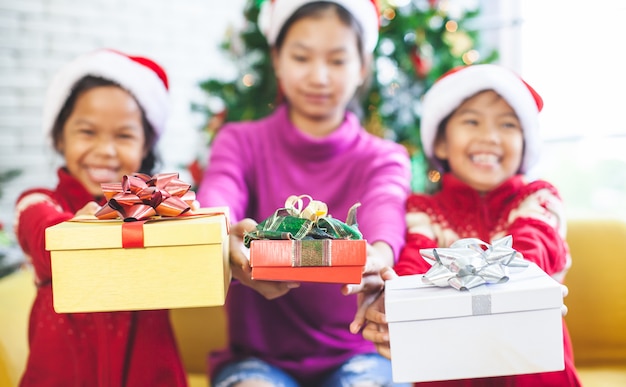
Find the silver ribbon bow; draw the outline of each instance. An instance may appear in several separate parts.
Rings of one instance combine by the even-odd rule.
[[[490,245],[477,238],[470,238],[460,239],[452,244],[449,248],[442,248],[420,249],[420,255],[433,266],[422,277],[422,282],[442,287],[450,286],[458,290],[467,290],[488,283],[500,283],[507,282],[509,278],[508,267],[527,267],[529,262],[525,260],[521,254],[512,248],[512,236],[509,235],[494,241]]]

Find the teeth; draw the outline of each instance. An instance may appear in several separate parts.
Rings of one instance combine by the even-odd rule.
[[[475,154],[471,156],[471,160],[476,163],[489,164],[495,164],[499,161],[499,157],[493,154],[486,154],[482,153],[484,154]]]
[[[88,171],[94,181],[105,182],[111,182],[117,180],[117,174],[115,170],[107,168],[88,168]]]

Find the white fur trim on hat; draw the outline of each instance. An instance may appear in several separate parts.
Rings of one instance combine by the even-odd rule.
[[[544,104],[539,95],[515,73],[498,65],[488,64],[479,64],[469,66],[442,76],[425,94],[423,100],[420,132],[423,151],[428,158],[432,158],[435,138],[440,123],[468,98],[481,91],[490,89],[502,96],[513,109],[520,121],[523,131],[525,145],[521,169],[522,173],[528,172],[538,161],[541,150],[541,141],[538,114]]]
[[[260,11],[258,23],[261,31],[265,36],[270,45],[274,44],[285,22],[301,7],[309,3],[317,2],[319,0],[268,0],[263,3]],[[379,19],[378,9],[372,0],[324,0],[326,1],[340,5],[353,15],[360,24],[363,31],[363,37],[364,49],[368,52],[373,52],[378,41]]]
[[[101,77],[113,81],[132,94],[144,111],[147,119],[153,127],[158,138],[163,133],[169,112],[168,88],[166,84],[152,68],[121,53],[112,50],[102,49],[83,55],[63,66],[54,76],[48,88],[44,103],[43,120],[43,130],[46,135],[50,135],[53,126],[61,110],[77,81],[88,75]]]

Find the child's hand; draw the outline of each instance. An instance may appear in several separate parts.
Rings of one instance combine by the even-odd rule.
[[[189,212],[191,213],[195,213],[197,211],[201,209],[201,205],[200,205],[199,201],[195,200],[190,204],[190,208]]]
[[[384,299],[384,281],[397,277],[397,275],[391,267],[387,266],[379,270],[378,279],[383,283],[376,293],[364,293],[362,292],[358,294],[358,308],[352,323],[350,325],[350,330],[353,334],[357,334],[361,329],[368,319],[367,316],[368,312],[371,313],[370,306],[380,301],[378,300]],[[382,310],[382,308],[374,309],[372,310]]]
[[[379,354],[389,359],[391,358],[388,326],[384,310],[384,293],[383,293],[366,309],[365,318],[367,322],[362,332],[363,338],[374,343]]]
[[[93,201],[92,201],[87,203],[84,207],[80,209],[76,212],[75,217],[90,217],[94,216],[97,211],[100,210],[101,206],[95,202]]]
[[[568,309],[566,305],[564,303],[561,307],[561,313],[563,317],[567,315],[568,311]],[[569,291],[567,286],[562,284],[562,293],[564,298],[568,295],[568,291]]]
[[[357,301],[358,309],[350,328],[353,333],[358,332],[365,322],[364,318],[367,307],[377,298],[384,288],[384,284],[385,278],[381,275],[388,269],[395,273],[390,267],[393,263],[393,252],[389,246],[383,242],[376,242],[372,245],[367,244],[367,261],[362,276],[361,283],[356,285],[354,284],[343,285],[342,290],[343,295],[357,294]]]
[[[273,299],[284,295],[292,289],[300,286],[300,284],[295,282],[261,281],[251,279],[251,269],[248,256],[249,251],[244,244],[243,237],[245,232],[255,230],[257,223],[253,220],[248,218],[243,220],[231,227],[230,236],[230,264],[233,277],[243,284],[255,290],[267,299]]]

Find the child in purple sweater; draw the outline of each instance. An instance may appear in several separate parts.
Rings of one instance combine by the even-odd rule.
[[[408,155],[402,146],[367,133],[348,106],[367,76],[368,64],[378,38],[378,11],[375,3],[368,0],[339,0],[324,2],[301,0],[274,0],[269,6],[270,23],[264,32],[272,48],[273,65],[285,100],[269,117],[251,122],[230,123],[221,128],[212,146],[209,164],[198,192],[198,199],[203,206],[230,206],[232,220],[230,261],[234,279],[228,294],[229,345],[226,350],[211,357],[211,379],[214,386],[254,385],[259,386],[337,386],[361,382],[379,386],[392,386],[390,362],[377,353],[372,343],[350,332],[350,325],[365,297],[362,291],[379,279],[378,270],[386,265],[393,265],[402,246],[405,228],[404,205],[409,192],[410,171]],[[358,226],[368,243],[368,260],[362,284],[354,286],[312,283],[275,282],[252,280],[242,235],[283,205],[288,196],[306,194],[327,204],[332,215],[344,221],[350,207],[359,201]]]

